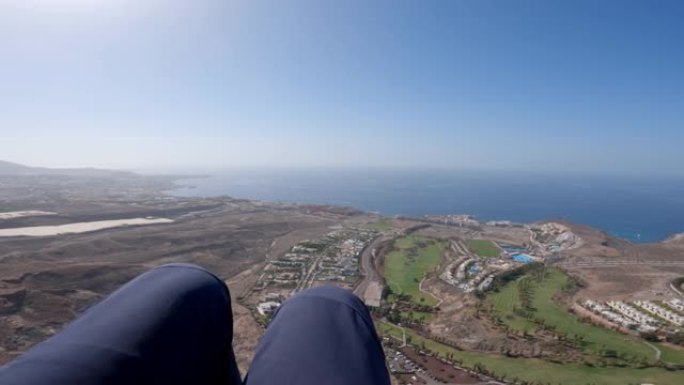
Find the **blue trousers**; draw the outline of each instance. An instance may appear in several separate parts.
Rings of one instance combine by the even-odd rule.
[[[232,350],[232,312],[229,291],[223,281],[200,267],[186,264],[172,264],[156,268],[134,279],[88,310],[58,334],[33,348],[12,362],[0,368],[0,385],[97,385],[110,384],[133,385],[234,385],[243,384]],[[288,300],[280,307],[259,343],[244,384],[251,385],[280,384],[317,385],[390,384],[383,351],[369,313],[357,296],[338,288],[320,287],[304,291]]]

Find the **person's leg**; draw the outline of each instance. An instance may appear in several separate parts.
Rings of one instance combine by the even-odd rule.
[[[370,315],[361,300],[350,292],[335,287],[321,287],[307,290],[286,301],[277,312],[257,347],[254,359],[245,380],[246,385],[324,385],[360,385],[364,384],[389,385],[390,381],[386,367],[384,354]]]
[[[87,311],[57,335],[33,348],[12,362],[0,369],[0,385],[63,385],[142,384],[185,385],[189,384],[208,385],[239,385],[241,381],[232,350],[232,313],[228,289],[222,281],[205,270],[193,265],[173,264],[154,269],[136,278]]]

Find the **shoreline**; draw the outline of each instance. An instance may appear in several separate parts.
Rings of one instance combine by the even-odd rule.
[[[638,245],[659,244],[672,242],[684,237],[684,229],[663,235],[657,239],[641,238],[638,232],[636,237],[621,235],[630,231],[615,231],[596,224],[576,221],[569,218],[547,217],[541,216],[531,221],[523,221],[512,218],[492,217],[482,217],[475,214],[448,212],[437,214],[432,213],[414,214],[405,214],[396,210],[390,213],[377,210],[372,210],[352,204],[343,204],[327,201],[299,201],[288,199],[262,199],[254,196],[232,195],[226,192],[218,193],[206,192],[202,194],[203,186],[196,184],[179,184],[178,181],[206,180],[220,178],[223,175],[202,174],[195,176],[180,176],[172,182],[176,188],[165,190],[162,194],[178,198],[228,198],[278,204],[280,203],[300,205],[325,205],[347,207],[357,210],[382,216],[388,218],[403,218],[421,221],[429,220],[430,217],[451,215],[458,216],[470,216],[483,223],[487,222],[508,221],[515,225],[530,225],[535,223],[552,222],[566,222],[578,225],[587,226],[605,233],[609,236]]]

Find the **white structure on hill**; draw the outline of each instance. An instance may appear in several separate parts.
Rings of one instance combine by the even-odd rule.
[[[257,311],[263,316],[267,316],[271,315],[274,311],[278,309],[281,303],[272,301],[273,302],[267,302],[259,303],[257,306]]]

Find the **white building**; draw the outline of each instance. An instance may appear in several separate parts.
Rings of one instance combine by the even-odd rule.
[[[271,315],[274,311],[278,309],[281,303],[272,301],[271,302],[267,302],[259,303],[257,306],[257,310],[262,316],[266,316]]]
[[[671,323],[680,326],[684,325],[684,317],[660,306],[659,305],[649,301],[635,301],[634,303],[648,312],[666,320]]]

